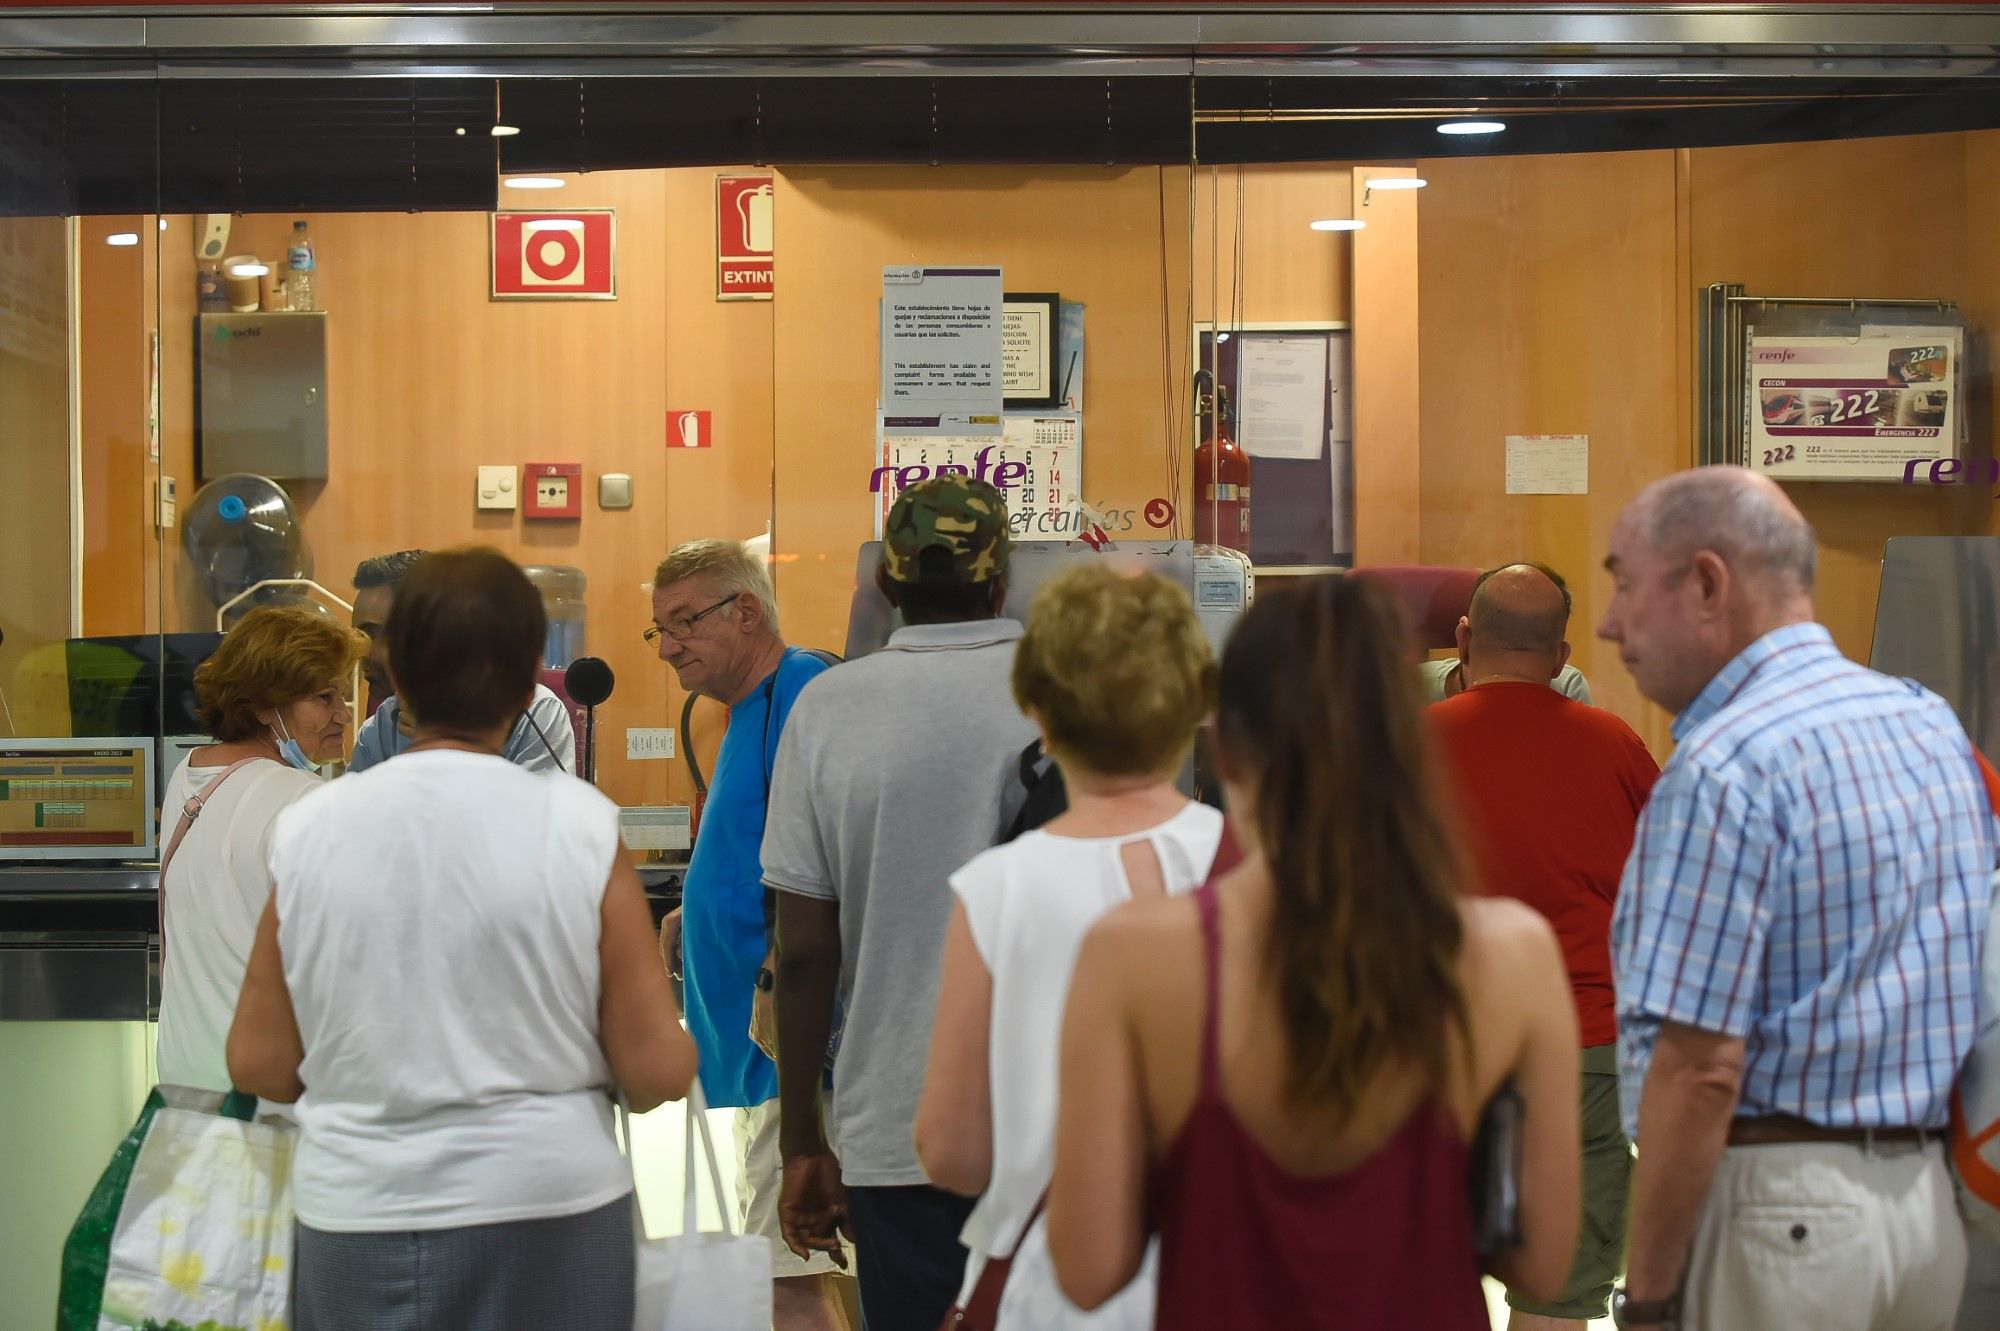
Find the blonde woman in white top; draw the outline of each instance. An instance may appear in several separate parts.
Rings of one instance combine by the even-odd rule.
[[[1150,1263],[1121,1295],[1089,1314],[1066,1301],[1056,1284],[1038,1211],[1052,1174],[1060,1032],[1073,965],[1084,935],[1102,915],[1126,902],[1193,890],[1207,876],[1222,834],[1221,813],[1185,799],[1173,781],[1213,700],[1216,666],[1186,593],[1154,574],[1129,576],[1095,559],[1054,578],[1038,593],[1013,669],[1015,700],[1036,723],[1065,780],[1070,807],[1062,816],[972,860],[950,879],[957,897],[944,951],[940,996],[925,1088],[915,1129],[917,1152],[934,1184],[981,1199],[961,1232],[970,1255],[958,1305],[967,1307],[992,1260],[1012,1256],[996,1318],[1001,1331],[1134,1331],[1152,1326],[1154,1307]]]
[[[243,616],[194,675],[201,722],[218,743],[194,750],[169,778],[162,799],[164,836],[172,839],[184,809],[198,801],[200,810],[176,848],[159,896],[163,927],[162,988],[157,1053],[160,1082],[218,1091],[231,1090],[224,1048],[256,927],[273,888],[267,859],[273,826],[282,811],[322,784],[316,766],[341,759],[352,716],[344,696],[345,681],[368,648],[364,637],[306,609],[261,607]]]

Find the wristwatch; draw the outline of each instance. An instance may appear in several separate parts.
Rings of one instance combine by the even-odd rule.
[[[1626,1290],[1622,1287],[1614,1290],[1611,1311],[1614,1326],[1619,1328],[1638,1327],[1669,1327],[1677,1324],[1681,1310],[1681,1298],[1678,1292],[1666,1299],[1642,1302],[1629,1299]]]
[[[760,992],[769,993],[773,992],[775,987],[775,977],[773,971],[766,967],[760,967],[757,973],[755,983],[756,987]]]

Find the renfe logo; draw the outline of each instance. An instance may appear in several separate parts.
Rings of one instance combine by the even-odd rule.
[[[1797,352],[1792,349],[1758,349],[1753,352],[1753,360],[1757,363],[1791,363],[1797,359]]]
[[[1931,485],[2000,485],[2000,459],[1914,458],[1906,461],[1902,478],[1903,484],[1915,484],[1917,468],[1928,467],[1928,480]]]
[[[1017,461],[1003,462],[993,468],[990,459],[992,449],[989,445],[978,450],[974,458],[974,466],[969,468],[962,464],[946,463],[934,467],[924,464],[911,464],[898,467],[887,466],[876,468],[871,474],[870,493],[882,493],[886,478],[892,478],[893,490],[898,491],[937,475],[955,474],[972,476],[989,482],[997,489],[1006,490],[1018,485],[1027,473],[1027,464]]]

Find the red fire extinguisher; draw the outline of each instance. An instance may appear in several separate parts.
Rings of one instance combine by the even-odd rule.
[[[1224,546],[1249,554],[1251,533],[1251,459],[1233,438],[1227,388],[1218,385],[1212,397],[1200,400],[1199,408],[1209,421],[1208,432],[1195,448],[1195,538],[1198,543]],[[1206,370],[1197,377],[1206,378]]]

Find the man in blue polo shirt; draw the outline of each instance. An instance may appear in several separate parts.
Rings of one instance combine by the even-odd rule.
[[[736,1109],[736,1139],[742,1156],[738,1190],[742,1228],[771,1242],[774,1263],[774,1331],[845,1331],[845,1318],[828,1275],[836,1269],[829,1253],[795,1256],[780,1238],[776,1206],[780,1188],[779,1129],[771,999],[770,934],[760,859],[773,767],[783,727],[799,692],[827,665],[808,652],[786,646],[780,634],[772,584],[762,562],[736,541],[700,540],[679,545],[658,565],[652,592],[654,626],[645,633],[686,690],[724,703],[731,710],[685,881],[683,908],[665,921],[661,947],[671,958],[677,940],[683,957],[687,1022],[701,1054],[701,1084],[711,1106]]]

